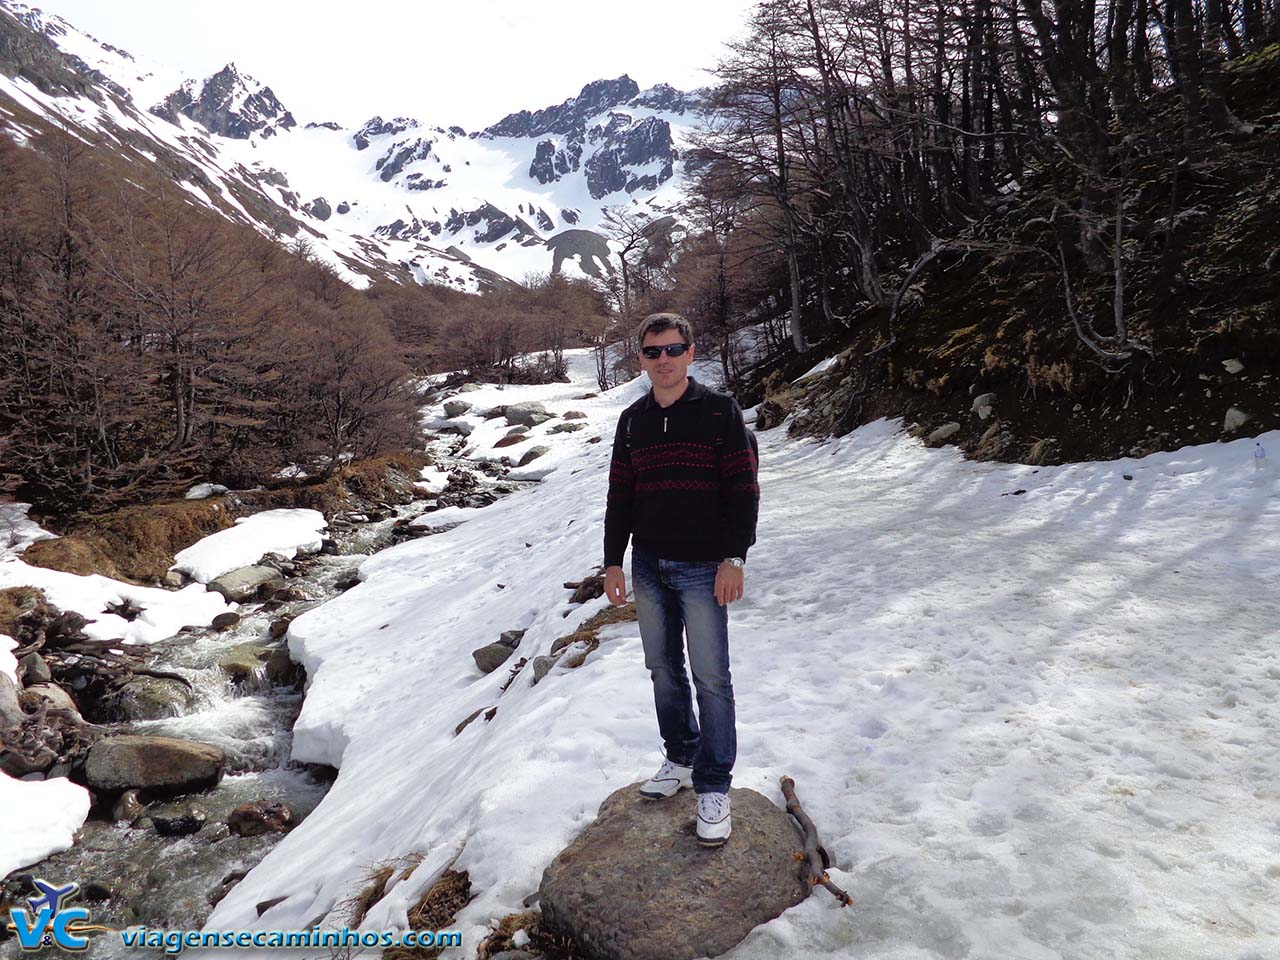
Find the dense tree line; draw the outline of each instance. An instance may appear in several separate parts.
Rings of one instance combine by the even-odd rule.
[[[786,317],[785,342],[769,345],[799,352],[832,333],[861,324],[876,324],[881,347],[889,353],[915,284],[961,258],[1017,254],[1053,279],[1044,289],[1081,353],[1108,371],[1151,353],[1153,332],[1132,323],[1134,293],[1125,284],[1138,259],[1171,290],[1184,276],[1176,227],[1192,178],[1212,179],[1206,156],[1230,157],[1232,140],[1253,136],[1254,128],[1233,114],[1224,89],[1226,66],[1280,41],[1280,3],[1270,0],[767,0],[757,4],[747,31],[721,63],[699,149],[691,199],[695,228],[676,252],[670,280],[657,290],[638,290],[640,301],[684,308],[712,332],[767,317]],[[1109,287],[1106,305],[1081,304],[1080,287]],[[1016,229],[990,221],[1013,207],[1026,211]],[[721,349],[727,375],[735,373],[728,346]],[[648,250],[642,241],[630,247],[637,262]],[[613,231],[621,246],[629,231],[623,223]]]
[[[397,320],[391,297],[356,292],[329,269],[191,204],[181,188],[131,172],[129,181],[68,132],[21,147],[0,136],[0,432],[0,482],[54,511],[98,510],[138,499],[173,494],[198,477],[245,485],[267,480],[292,464],[311,474],[331,471],[344,460],[404,449],[415,442],[417,416],[409,367],[391,331]]]

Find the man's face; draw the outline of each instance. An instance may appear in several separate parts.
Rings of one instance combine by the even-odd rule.
[[[692,343],[681,356],[671,357],[664,352],[655,359],[646,358],[641,352],[641,366],[655,387],[665,389],[676,387],[684,380],[694,356],[694,348]],[[646,334],[641,347],[660,346],[671,344],[683,343],[684,339],[677,329],[669,329],[659,332]]]

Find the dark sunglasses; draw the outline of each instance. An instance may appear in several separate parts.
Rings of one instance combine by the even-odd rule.
[[[657,359],[664,351],[668,357],[677,357],[682,355],[688,350],[690,345],[685,343],[675,343],[661,346],[646,346],[641,348],[641,352],[645,358],[652,359]]]

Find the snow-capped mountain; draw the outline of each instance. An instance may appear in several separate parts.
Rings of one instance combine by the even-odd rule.
[[[661,84],[643,90],[628,76],[593,81],[560,104],[510,114],[481,132],[430,124],[418,118],[374,116],[354,130],[322,119],[299,123],[271,89],[230,64],[206,79],[185,78],[84,33],[65,20],[13,0],[0,0],[0,129],[21,143],[43,124],[70,125],[85,132],[83,140],[160,167],[196,199],[271,236],[306,239],[316,255],[332,263],[348,281],[361,287],[377,276],[446,284],[472,291],[541,271],[600,277],[614,266],[607,244],[597,230],[605,209],[622,204],[662,221],[678,211],[688,155],[684,143],[698,121],[702,97]]]

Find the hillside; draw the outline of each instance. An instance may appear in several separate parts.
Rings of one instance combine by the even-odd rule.
[[[469,292],[502,287],[533,273],[559,272],[571,277],[605,277],[616,268],[597,230],[607,207],[623,205],[658,220],[678,207],[680,184],[696,163],[684,140],[702,107],[701,97],[660,83],[643,90],[628,76],[592,81],[561,103],[534,110],[517,110],[485,130],[473,131],[417,118],[375,116],[351,130],[323,118],[295,118],[269,87],[230,64],[207,78],[183,78],[170,68],[139,60],[117,46],[87,35],[65,20],[14,0],[0,0],[0,128],[21,142],[34,131],[69,126],[81,140],[121,156],[152,164],[204,206],[269,236],[300,242],[357,288],[381,278],[442,285]],[[427,93],[423,109],[444,112],[439,96]]]

